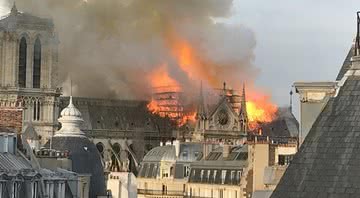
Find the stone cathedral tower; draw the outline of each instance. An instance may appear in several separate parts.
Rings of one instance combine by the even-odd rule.
[[[58,49],[58,40],[54,30],[54,25],[52,21],[48,19],[39,18],[25,13],[19,12],[14,4],[9,14],[0,20],[0,106],[7,106],[20,103],[24,109],[23,118],[23,125],[31,124],[42,138],[42,143],[51,136],[55,130],[55,124],[58,117],[58,102],[61,90],[58,86],[57,79]]]

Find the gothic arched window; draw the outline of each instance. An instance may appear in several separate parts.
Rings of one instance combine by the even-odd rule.
[[[20,41],[19,51],[19,55],[18,80],[18,86],[21,87],[26,87],[26,72],[27,48],[27,43],[25,37],[22,37]]]
[[[34,59],[33,76],[33,88],[40,88],[41,70],[41,51],[42,51],[41,47],[41,43],[39,38],[37,38],[34,45]]]

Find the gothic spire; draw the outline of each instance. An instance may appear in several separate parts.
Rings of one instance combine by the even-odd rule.
[[[243,115],[245,115],[247,119],[247,114],[246,101],[245,85],[245,84],[244,82],[243,87],[242,94],[241,107]]]
[[[241,110],[240,108],[239,116],[242,122],[242,126],[241,126],[243,131],[246,132],[248,128],[248,117],[246,103],[246,97],[245,88],[245,84],[244,82],[243,87],[242,94],[241,99],[242,97],[241,102]]]
[[[11,10],[11,14],[17,14],[18,12],[16,5],[16,4],[15,0],[13,6]]]
[[[200,95],[198,105],[197,116],[199,120],[199,118],[204,119],[206,117],[206,113],[204,101],[203,90],[202,82],[201,80],[200,87]]]

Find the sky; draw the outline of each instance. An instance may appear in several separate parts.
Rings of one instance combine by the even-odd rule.
[[[356,32],[356,11],[360,10],[360,2],[353,0],[332,0],[299,0],[295,1],[283,0],[235,0],[233,11],[233,16],[227,22],[229,23],[242,24],[253,30],[256,36],[257,44],[255,51],[255,65],[262,70],[256,82],[257,85],[271,91],[272,97],[274,102],[281,106],[289,104],[289,93],[293,83],[299,81],[334,81],[339,70],[351,45]],[[298,99],[298,95],[294,95],[294,99]]]
[[[254,32],[256,37],[255,60],[255,65],[262,71],[256,81],[256,85],[271,93],[273,101],[280,106],[289,105],[289,94],[292,84],[297,81],[334,81],[344,59],[350,47],[356,32],[356,11],[360,9],[360,2],[355,0],[333,0],[252,0],[234,0],[234,5],[231,18],[225,20],[226,23],[243,25],[250,29]],[[5,6],[5,0],[0,0],[0,15],[6,14],[9,10]],[[294,94],[294,100],[297,101],[298,95]]]

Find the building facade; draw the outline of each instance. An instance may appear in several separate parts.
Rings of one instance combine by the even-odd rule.
[[[202,145],[198,143],[185,142],[181,143],[178,141],[174,141],[173,143],[169,142],[164,145],[154,148],[146,154],[143,160],[137,180],[138,192],[138,197],[182,197],[186,196],[187,190],[187,182],[190,175],[190,167],[192,162],[202,157]]]
[[[9,14],[0,20],[0,93],[0,99],[1,103],[22,102],[24,109],[24,125],[31,122],[43,138],[43,143],[54,133],[57,116],[58,96],[62,93],[58,86],[57,75],[58,53],[58,40],[54,30],[54,26],[51,20],[32,16],[18,11],[15,4]]]

